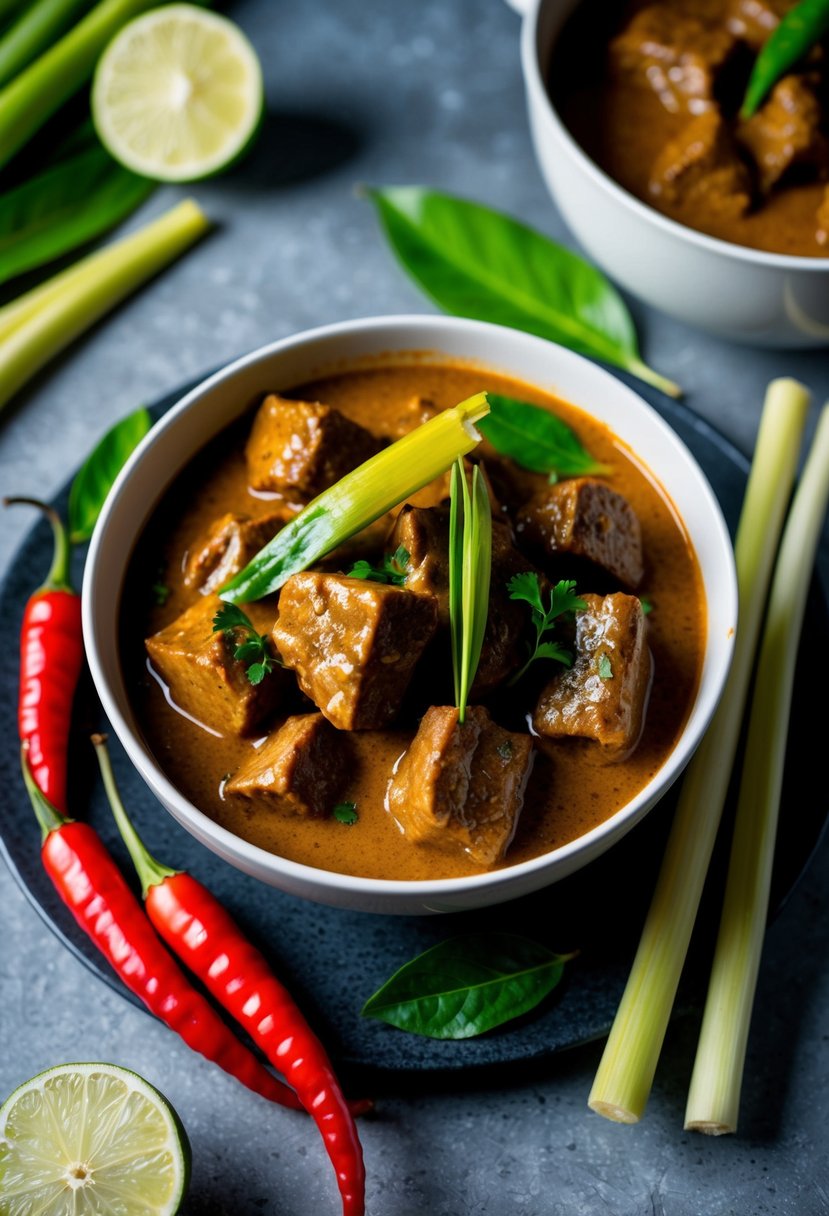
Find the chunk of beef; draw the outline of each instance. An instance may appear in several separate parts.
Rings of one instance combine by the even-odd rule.
[[[780,20],[798,0],[729,0],[726,18],[726,27],[736,36],[755,50],[759,51]]]
[[[532,765],[533,748],[530,736],[506,731],[493,722],[483,707],[468,707],[465,722],[461,724],[455,707],[432,706],[425,714],[416,735],[392,777],[388,792],[388,807],[408,839],[447,851],[465,853],[479,866],[492,866],[503,858],[514,835]]]
[[[533,570],[533,565],[513,546],[510,528],[505,524],[493,519],[492,532],[492,561],[488,615],[479,664],[472,690],[476,697],[483,696],[505,680],[519,666],[521,641],[527,613],[519,603],[510,599],[507,584],[514,574]],[[407,506],[400,513],[390,542],[392,549],[402,545],[410,554],[406,587],[414,592],[437,598],[439,621],[442,628],[449,627],[449,560],[448,555],[449,507],[438,507],[426,509]]]
[[[826,246],[829,242],[829,186],[823,192],[822,199],[816,214],[816,240],[819,245]]]
[[[146,648],[155,671],[167,686],[173,703],[197,721],[222,734],[249,735],[283,698],[291,678],[278,667],[255,686],[248,681],[244,664],[232,657],[236,643],[222,634],[213,632],[213,619],[222,604],[216,596],[206,596],[188,609],[169,625],[145,641]],[[251,616],[259,616],[264,610],[252,604],[249,608]],[[261,618],[254,623],[261,627]]]
[[[716,108],[711,108],[690,120],[678,135],[667,143],[654,162],[649,181],[649,190],[654,200],[672,206],[692,207],[696,213],[718,218],[735,218],[745,214],[751,204],[751,182],[748,168],[741,159],[724,121]]]
[[[790,75],[782,78],[775,86],[768,99],[758,111],[740,126],[737,137],[756,163],[761,190],[768,192],[794,167],[809,167],[822,177],[829,171],[829,144],[821,129],[821,106],[811,81],[805,76]]]
[[[187,553],[184,574],[184,584],[190,588],[197,588],[204,595],[217,591],[234,575],[243,569],[262,547],[268,543],[294,514],[286,509],[254,519],[247,516],[228,513],[215,520],[206,533]]]
[[[596,741],[607,760],[622,760],[634,749],[640,737],[650,685],[651,661],[646,641],[647,624],[639,599],[622,593],[606,596],[584,595],[587,609],[576,614],[575,658],[572,667],[559,671],[543,690],[533,717],[533,725],[538,734],[551,739],[580,738]]]
[[[395,718],[417,662],[437,628],[437,603],[433,597],[418,595],[409,590],[332,574],[308,572],[291,576],[282,589],[279,602],[279,616],[273,630],[273,639],[286,665],[295,671],[302,689],[337,728],[349,730],[382,728]]]
[[[715,80],[736,47],[735,35],[720,24],[711,24],[667,5],[653,4],[638,11],[628,25],[612,42],[610,48],[611,64],[617,74],[655,92],[663,105],[669,112],[698,114],[713,105]]]
[[[256,414],[246,448],[249,481],[254,490],[273,491],[307,500],[313,498],[377,452],[383,444],[369,432],[332,407],[319,403],[292,400],[272,394],[266,397]]]
[[[640,584],[644,573],[640,522],[626,499],[603,482],[588,478],[573,478],[553,485],[531,499],[520,511],[517,518],[517,535],[520,543],[543,561],[566,555],[585,560],[607,572],[612,578],[633,590]]]
[[[333,728],[320,713],[290,716],[279,729],[271,733],[264,744],[252,753],[225,785],[225,795],[271,810],[304,815],[325,815],[330,813],[344,784],[349,751],[347,737]]]

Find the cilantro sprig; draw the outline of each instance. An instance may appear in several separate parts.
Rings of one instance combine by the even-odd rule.
[[[397,586],[404,586],[407,577],[410,554],[406,548],[401,544],[393,554],[384,556],[381,562],[376,566],[365,560],[357,561],[348,573],[350,577]]]
[[[536,632],[535,641],[531,647],[528,659],[508,683],[514,684],[522,677],[533,662],[539,659],[549,659],[559,662],[569,668],[572,664],[572,655],[567,648],[554,641],[543,640],[545,635],[552,631],[557,620],[578,610],[586,610],[586,602],[575,594],[575,580],[561,580],[551,589],[548,606],[543,603],[538,575],[533,572],[522,572],[512,577],[507,585],[511,599],[529,603],[531,610],[531,620]]]
[[[267,636],[258,633],[246,613],[237,604],[225,603],[213,618],[213,632],[221,632],[228,640],[237,642],[232,657],[246,665],[246,676],[251,685],[259,685],[278,663],[269,648]]]

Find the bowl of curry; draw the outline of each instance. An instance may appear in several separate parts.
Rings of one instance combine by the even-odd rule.
[[[629,0],[617,6],[594,0],[527,0],[522,35],[522,63],[533,142],[543,175],[563,217],[591,256],[627,289],[661,310],[722,337],[762,346],[815,347],[829,343],[829,58],[820,42],[783,74],[750,117],[741,110],[756,59],[794,0]]]
[[[280,341],[236,362],[195,388],[152,429],[123,470],[94,531],[84,586],[84,631],[93,678],[113,728],[159,801],[198,839],[242,870],[301,897],[368,911],[414,914],[477,907],[519,896],[563,877],[609,848],[657,802],[688,761],[717,703],[730,664],[737,609],[732,549],[719,507],[700,468],[669,426],[630,389],[583,358],[536,337],[476,322],[432,316],[347,322]],[[485,485],[492,516],[491,573],[481,654],[463,722],[454,703],[448,610],[449,481],[444,472],[324,555],[292,573],[277,592],[244,602],[243,631],[215,629],[222,593],[259,552],[342,478],[481,390],[558,422],[589,452],[598,473],[554,478],[526,467],[477,434],[466,460]],[[520,585],[538,593],[546,607],[564,586],[578,599],[556,624],[557,660],[543,646],[528,666],[537,634],[532,605],[512,592]]]

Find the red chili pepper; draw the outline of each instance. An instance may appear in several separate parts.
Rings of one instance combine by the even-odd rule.
[[[370,1108],[370,1101],[348,1105],[324,1048],[284,986],[276,978],[264,957],[247,939],[214,895],[191,875],[165,867],[149,854],[128,816],[119,795],[103,737],[96,734],[94,741],[112,811],[142,883],[146,909],[157,932],[232,1016],[245,1027],[256,1044],[294,1087],[297,1095],[318,1126],[337,1176],[344,1216],[363,1216],[365,1209],[365,1172],[360,1141],[352,1115]]]
[[[29,767],[24,742],[22,754],[23,778],[43,833],[42,862],[57,891],[84,932],[89,936],[129,989],[138,996],[157,1017],[173,1030],[193,1049],[219,1065],[253,1091],[274,1102],[295,1109],[303,1109],[295,1094],[260,1063],[249,1049],[239,1042],[205,998],[196,990],[157,937],[145,913],[97,833],[88,825],[62,817],[38,788]]]
[[[36,499],[16,497],[4,499],[4,505],[31,505],[43,512],[51,523],[54,539],[53,561],[45,582],[29,599],[23,617],[20,647],[21,656],[18,713],[20,740],[28,743],[29,764],[38,788],[61,814],[67,814],[67,754],[72,704],[83,660],[80,599],[69,582],[69,543],[65,528],[56,511]]]

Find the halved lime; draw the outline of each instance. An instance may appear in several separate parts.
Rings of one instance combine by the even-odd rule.
[[[0,1216],[65,1216],[97,1216],[115,1211],[126,1216],[173,1216],[179,1209],[189,1178],[190,1148],[183,1126],[165,1097],[137,1074],[109,1063],[64,1064],[47,1070],[21,1085],[0,1108]]]
[[[262,70],[253,47],[237,26],[226,18],[183,2],[153,10],[127,24],[106,48],[98,64],[92,90],[92,113],[98,135],[111,154],[123,165],[141,175],[163,181],[190,181],[214,174],[236,159],[249,143],[259,123],[263,107]]]

